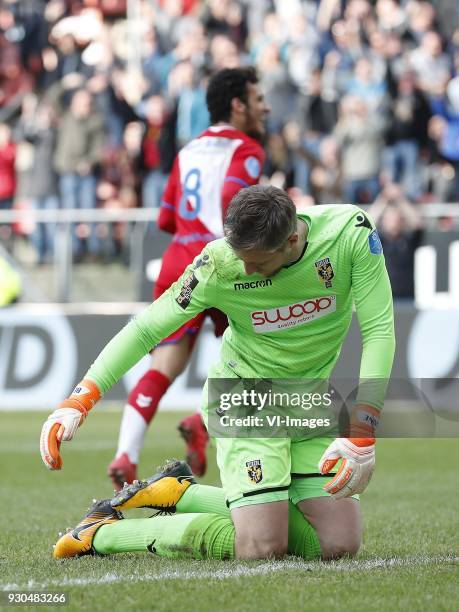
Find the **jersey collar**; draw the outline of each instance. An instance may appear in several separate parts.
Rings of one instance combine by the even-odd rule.
[[[237,131],[235,127],[229,124],[221,124],[217,125],[209,126],[208,130],[216,133],[227,130],[232,130]]]
[[[289,268],[295,265],[302,260],[303,257],[307,249],[309,242],[309,238],[310,234],[311,224],[309,219],[307,219],[305,215],[298,215],[299,220],[300,219],[307,224],[308,228],[308,236],[302,251],[299,257],[294,261],[282,267],[285,268]]]

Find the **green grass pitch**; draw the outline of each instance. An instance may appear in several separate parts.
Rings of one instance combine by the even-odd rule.
[[[364,544],[357,558],[330,563],[307,562],[291,557],[282,561],[239,562],[187,561],[161,559],[150,554],[126,554],[101,558],[85,557],[56,563],[50,555],[58,532],[79,522],[93,497],[108,497],[112,491],[104,472],[115,450],[120,414],[101,405],[90,417],[73,442],[64,446],[64,470],[59,473],[48,473],[39,458],[38,441],[44,413],[0,413],[0,486],[2,506],[0,524],[0,609],[7,609],[2,591],[7,589],[65,591],[69,594],[69,604],[59,609],[112,610],[205,611],[296,610],[375,610],[386,611],[457,610],[459,598],[458,543],[458,523],[459,491],[457,473],[459,446],[456,440],[378,440],[377,469],[371,485],[362,500],[365,522]],[[150,475],[165,458],[182,456],[183,448],[174,428],[181,415],[174,413],[159,413],[150,431],[141,464],[141,476]],[[213,452],[204,483],[219,484]],[[137,517],[149,515],[144,511],[137,511]]]

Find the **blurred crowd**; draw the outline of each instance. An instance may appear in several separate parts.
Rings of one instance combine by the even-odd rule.
[[[398,207],[401,227],[406,217],[406,206],[419,207],[425,202],[459,201],[459,4],[454,0],[130,0],[0,0],[0,210],[14,206],[44,208],[157,207],[176,151],[209,125],[204,95],[209,74],[221,68],[255,64],[271,111],[266,142],[267,159],[263,179],[289,190],[299,207],[315,204],[349,202],[368,205],[389,192],[387,208]],[[123,239],[122,225],[109,232],[102,226],[77,226],[74,237],[74,257],[100,254],[104,249],[115,255]],[[52,255],[53,227],[40,224],[32,233],[40,263]]]

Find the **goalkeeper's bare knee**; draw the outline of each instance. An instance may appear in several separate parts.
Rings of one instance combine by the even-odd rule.
[[[326,540],[321,542],[322,554],[322,560],[331,560],[346,557],[353,557],[358,553],[361,543],[361,538],[354,534],[347,535],[343,533],[340,538],[333,541],[327,542]]]

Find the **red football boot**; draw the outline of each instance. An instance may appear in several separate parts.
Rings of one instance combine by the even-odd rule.
[[[187,417],[180,422],[178,429],[187,446],[186,461],[190,466],[194,475],[201,476],[205,474],[207,465],[206,454],[206,449],[209,438],[201,416],[199,412]]]
[[[114,485],[115,491],[120,491],[123,487],[125,483],[131,484],[137,477],[137,465],[132,463],[126,453],[123,453],[109,465],[107,473]]]

